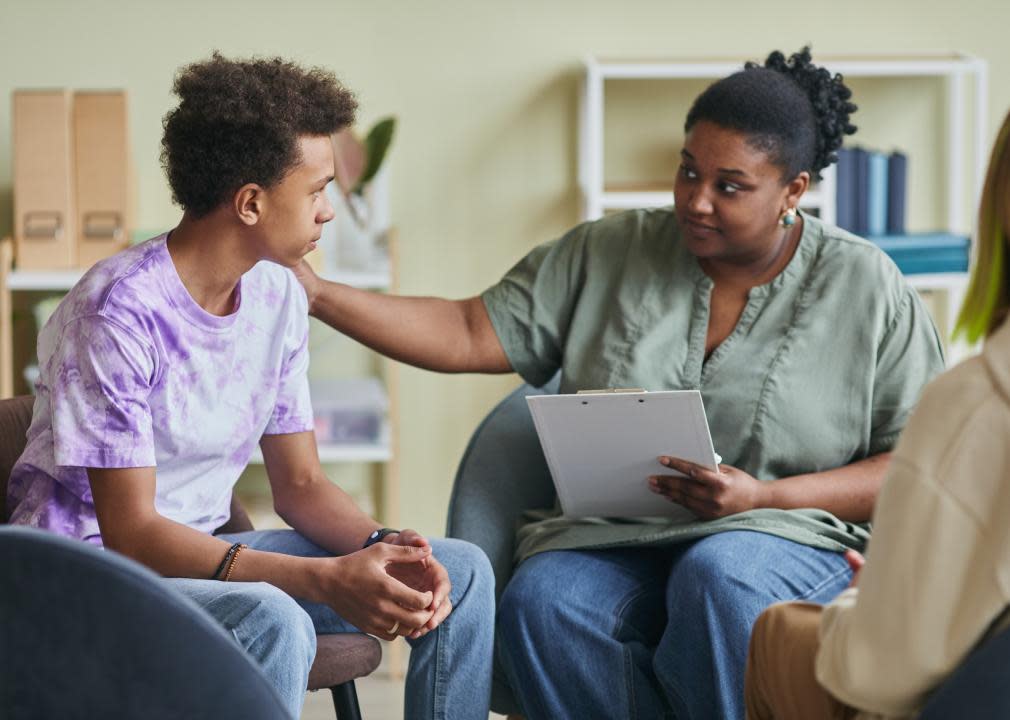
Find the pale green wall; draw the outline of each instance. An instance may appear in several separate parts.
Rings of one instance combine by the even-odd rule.
[[[789,50],[811,41],[816,54],[837,54],[960,50],[983,57],[991,64],[990,134],[1010,103],[1009,4],[1002,0],[970,0],[934,10],[920,0],[692,3],[664,1],[464,2],[306,2],[210,2],[70,2],[7,0],[0,11],[0,233],[10,232],[10,91],[19,86],[126,87],[130,94],[131,139],[138,172],[138,226],[155,229],[172,226],[177,216],[157,161],[161,118],[170,105],[169,87],[175,68],[219,49],[226,54],[282,54],[303,62],[331,67],[360,97],[364,121],[392,112],[402,121],[392,160],[392,205],[402,241],[402,285],[405,292],[467,297],[486,287],[531,246],[556,235],[577,219],[576,164],[576,101],[581,59],[589,54],[619,57],[743,55],[757,58],[776,46]],[[516,379],[439,376],[407,368],[402,371],[402,518],[426,532],[441,532],[454,467],[469,434],[484,413]],[[651,118],[627,109],[617,129],[633,138]],[[654,128],[650,140],[663,156],[672,146]],[[924,196],[912,222],[928,224],[928,197]],[[896,105],[906,104],[900,86],[886,91]],[[911,85],[906,102],[928,107]],[[671,118],[671,138],[682,120]]]

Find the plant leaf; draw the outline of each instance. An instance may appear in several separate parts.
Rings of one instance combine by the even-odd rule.
[[[346,197],[357,187],[361,184],[364,170],[367,162],[366,147],[350,128],[345,128],[331,137],[334,156],[334,174],[337,185]]]
[[[379,121],[371,128],[366,137],[364,143],[366,158],[366,166],[353,191],[360,194],[363,190],[365,185],[372,180],[380,168],[388,151],[392,140],[396,122],[395,117],[388,117]]]

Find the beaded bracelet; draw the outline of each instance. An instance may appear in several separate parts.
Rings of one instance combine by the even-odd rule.
[[[226,583],[230,578],[240,553],[244,549],[249,546],[241,543],[235,550],[234,554],[233,554],[223,579]]]
[[[234,543],[229,549],[215,572],[213,574],[211,579],[220,579],[223,572],[225,571],[233,557],[237,553],[242,543]]]

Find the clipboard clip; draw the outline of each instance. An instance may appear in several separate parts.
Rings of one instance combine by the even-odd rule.
[[[646,390],[639,388],[609,388],[605,389],[597,389],[577,390],[576,395],[607,394],[632,393],[639,393],[646,392]]]

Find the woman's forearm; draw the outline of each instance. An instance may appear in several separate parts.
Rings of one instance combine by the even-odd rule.
[[[840,519],[851,522],[868,522],[871,518],[875,502],[888,468],[891,453],[881,453],[832,470],[789,477],[767,483],[764,506],[784,509],[817,508],[829,511]]]
[[[480,298],[476,297],[463,300],[452,300],[430,297],[405,297],[365,291],[337,283],[319,280],[311,299],[310,314],[341,332],[384,355],[421,368],[443,372],[510,372],[511,368]]]

